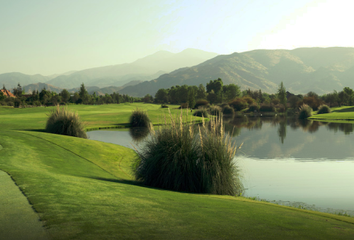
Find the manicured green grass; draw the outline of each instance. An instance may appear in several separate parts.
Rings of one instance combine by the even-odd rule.
[[[343,122],[354,121],[354,107],[352,106],[347,106],[343,107],[331,108],[331,113],[323,114],[316,114],[310,117],[309,119],[315,120],[318,121],[322,121],[339,122]]]
[[[3,148],[0,153],[0,169],[9,173],[26,196],[44,222],[47,233],[53,239],[354,239],[354,218],[283,207],[268,203],[254,201],[239,197],[181,193],[144,187],[133,181],[130,165],[136,154],[130,149],[111,144],[90,140],[35,131],[32,129],[44,129],[48,108],[18,109],[0,109],[0,144]],[[77,110],[81,118],[90,126],[113,126],[126,123],[131,112],[137,105],[126,106],[122,105],[86,106],[70,106],[69,108]],[[146,108],[154,124],[159,123],[159,105],[146,104]]]

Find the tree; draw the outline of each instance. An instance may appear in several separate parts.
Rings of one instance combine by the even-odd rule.
[[[155,97],[155,101],[158,103],[167,103],[168,101],[168,91],[165,89],[160,89],[156,92]]]
[[[211,79],[209,83],[207,83],[206,88],[208,93],[209,93],[213,90],[215,94],[219,94],[222,91],[223,87],[223,83],[222,79],[218,78],[219,79],[212,81]]]
[[[224,85],[223,88],[223,95],[225,100],[228,101],[229,101],[241,95],[240,87],[234,84],[230,84],[228,85]]]
[[[17,88],[15,88],[13,89],[13,93],[16,97],[20,98],[21,97],[23,93],[22,88],[20,84],[19,82]]]
[[[85,104],[87,103],[89,99],[88,100],[89,96],[87,95],[89,95],[84,85],[84,83],[82,83],[80,88],[79,95],[79,99],[80,101],[78,102]]]
[[[287,106],[286,90],[283,84],[283,82],[281,82],[281,83],[278,90],[278,97],[280,101],[281,105],[282,103],[285,108],[286,110]]]
[[[3,93],[3,92],[0,91],[0,101],[4,100],[6,97]]]
[[[63,102],[66,103],[67,103],[70,97],[70,93],[65,89],[63,89],[60,93],[59,95],[61,96]]]
[[[188,93],[188,104],[190,108],[194,108],[195,104],[196,104],[195,97],[196,93],[194,92],[196,91],[193,87],[192,85],[190,88],[189,86]]]
[[[196,97],[198,99],[206,99],[206,90],[203,84],[200,84],[197,90]]]

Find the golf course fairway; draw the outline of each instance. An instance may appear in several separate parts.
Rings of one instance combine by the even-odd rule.
[[[239,197],[181,193],[145,187],[134,181],[131,171],[132,160],[138,156],[133,150],[117,145],[85,139],[46,133],[43,131],[50,108],[36,108],[16,109],[0,107],[0,169],[10,175],[35,210],[45,232],[44,237],[50,239],[354,239],[354,218],[297,209]],[[147,110],[154,123],[158,123],[162,111],[159,105],[147,104],[114,104],[99,106],[69,105],[69,109],[77,111],[88,128],[111,127],[120,127],[127,123],[131,112],[137,107]],[[27,228],[19,222],[6,227],[10,231]],[[20,203],[14,210],[22,211]],[[8,200],[12,200],[11,196],[5,195]]]

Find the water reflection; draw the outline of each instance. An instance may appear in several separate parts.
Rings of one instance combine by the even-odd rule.
[[[134,128],[129,128],[129,133],[132,138],[134,142],[138,143],[145,139],[148,135],[150,131],[148,127],[138,127]]]
[[[243,142],[242,148],[237,151],[235,159],[243,177],[243,183],[246,188],[246,196],[270,200],[298,202],[310,204],[314,204],[318,207],[351,210],[350,214],[354,216],[354,206],[352,202],[354,195],[352,188],[354,184],[354,177],[352,173],[354,168],[354,138],[351,134],[354,130],[354,124],[316,122],[307,120],[300,121],[296,119],[278,117],[272,118],[242,117],[224,118],[225,131],[231,135],[239,146]],[[90,139],[110,142],[133,148],[131,141],[140,142],[148,133],[147,129],[131,129],[125,132],[103,131],[88,132]]]
[[[238,134],[235,140],[239,143],[243,143],[242,150],[238,154],[260,159],[280,158],[311,159],[315,161],[327,159],[353,159],[354,155],[354,140],[350,135],[354,130],[354,124],[334,123],[327,123],[308,120],[301,120],[290,118],[283,118],[279,117],[271,118],[250,118],[245,117],[231,119],[225,124],[227,128],[235,127]]]

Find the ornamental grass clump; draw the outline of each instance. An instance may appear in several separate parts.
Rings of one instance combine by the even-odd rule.
[[[150,120],[146,112],[137,108],[137,109],[134,110],[131,115],[129,121],[131,127],[139,127],[148,128],[150,125]]]
[[[63,108],[59,108],[59,104],[55,109],[54,108],[51,114],[50,114],[46,124],[46,131],[50,133],[60,134],[65,135],[83,138],[87,138],[87,135],[85,131],[84,126],[76,112],[72,112],[68,110],[64,106]]]
[[[140,181],[147,186],[183,192],[216,194],[225,195],[239,195],[244,190],[238,176],[238,171],[234,163],[234,157],[236,150],[236,145],[232,142],[230,137],[224,132],[221,118],[214,118],[211,122],[210,130],[206,127],[204,121],[202,126],[196,126],[183,124],[182,114],[176,118],[172,117],[170,113],[168,122],[165,117],[165,125],[156,130],[151,129],[150,137],[145,142],[144,148],[140,151],[137,151],[140,158],[137,158],[133,168],[136,180]]]
[[[318,109],[319,109],[317,113],[318,114],[330,113],[331,111],[329,106],[324,104],[322,105],[320,105]]]
[[[210,109],[210,114],[212,115],[219,116],[222,112],[222,108],[218,106],[211,106]]]
[[[298,118],[301,119],[306,119],[312,115],[312,109],[309,105],[305,104],[304,104],[300,107],[299,112]]]
[[[209,114],[208,116],[208,111],[206,109],[202,108],[200,109],[199,109],[195,111],[194,111],[193,115],[195,116],[208,118]]]

